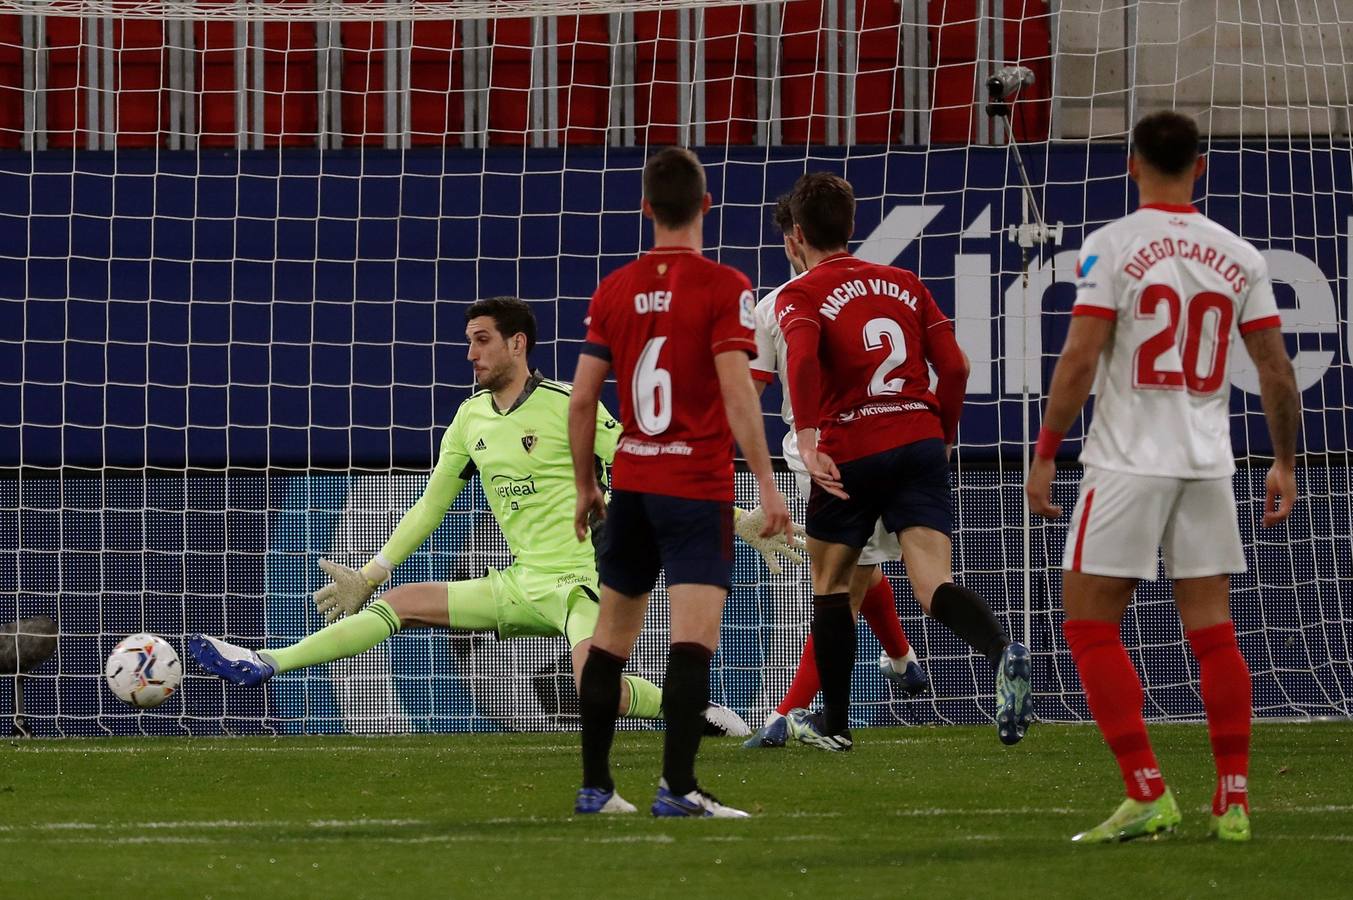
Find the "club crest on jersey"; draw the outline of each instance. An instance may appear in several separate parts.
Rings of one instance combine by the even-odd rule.
[[[521,443],[525,452],[530,454],[537,442],[537,436],[533,433],[528,432],[521,437]]]
[[[1090,255],[1078,261],[1076,269],[1076,276],[1079,278],[1087,276],[1098,260],[1098,255]]]

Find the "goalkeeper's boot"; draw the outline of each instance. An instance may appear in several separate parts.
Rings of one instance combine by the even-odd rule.
[[[651,807],[652,815],[656,817],[700,817],[733,818],[750,817],[747,812],[722,804],[712,795],[697,787],[692,791],[684,795],[678,795],[669,789],[665,780],[660,778],[658,791]]]
[[[1024,737],[1033,717],[1034,707],[1031,686],[1031,656],[1026,646],[1018,642],[1011,642],[1002,653],[996,672],[996,722],[999,738],[1004,744],[1011,745],[1018,743]]]
[[[768,719],[767,723],[754,734],[743,744],[744,748],[754,749],[759,748],[781,748],[786,745],[788,734],[788,722],[786,717],[776,712]]]
[[[881,653],[879,660],[879,668],[882,675],[889,681],[893,683],[898,691],[908,698],[916,697],[930,689],[930,679],[920,665],[914,649],[909,649],[905,656],[895,660],[888,656],[886,652]]]
[[[705,736],[718,736],[745,737],[751,734],[751,729],[741,717],[731,709],[720,705],[711,703],[707,706],[702,715],[705,723],[704,732]]]
[[[270,679],[276,670],[255,651],[204,635],[190,635],[187,640],[187,648],[200,665],[208,672],[234,684],[248,686],[256,686]]]
[[[1252,834],[1248,813],[1241,804],[1235,804],[1228,807],[1221,816],[1213,815],[1211,819],[1209,831],[1210,835],[1221,841],[1236,842],[1247,842],[1251,840]]]
[[[1170,789],[1166,788],[1165,792],[1155,800],[1145,802],[1127,798],[1109,818],[1097,826],[1072,837],[1072,842],[1090,844],[1119,842],[1171,832],[1177,827],[1181,820],[1179,808]]]
[[[613,789],[608,791],[603,789],[583,787],[579,789],[575,802],[574,814],[623,814],[636,812],[637,808],[623,798]]]
[[[791,710],[787,717],[787,727],[789,736],[802,743],[819,749],[836,752],[851,751],[853,744],[849,730],[842,734],[829,734],[826,728],[823,715],[801,708]]]

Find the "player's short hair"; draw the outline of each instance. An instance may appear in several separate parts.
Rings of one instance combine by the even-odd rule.
[[[801,227],[807,244],[819,250],[828,250],[845,246],[853,232],[856,206],[852,187],[844,178],[826,172],[804,174],[798,179],[790,196],[790,205],[793,221]]]
[[[519,333],[526,335],[528,355],[536,343],[536,319],[528,303],[518,298],[509,296],[500,296],[475,301],[466,310],[466,321],[483,316],[492,317],[498,331],[504,339]]]
[[[1166,176],[1180,176],[1190,170],[1199,154],[1199,130],[1192,118],[1171,110],[1162,110],[1145,116],[1137,122],[1132,131],[1132,150],[1153,169]]]
[[[772,217],[775,227],[783,234],[788,235],[793,233],[794,219],[790,201],[791,195],[787,193],[777,198]]]
[[[644,168],[642,180],[644,197],[648,202],[656,222],[668,228],[678,228],[689,224],[700,214],[707,189],[705,173],[699,160],[691,150],[678,147],[669,147],[649,156]]]

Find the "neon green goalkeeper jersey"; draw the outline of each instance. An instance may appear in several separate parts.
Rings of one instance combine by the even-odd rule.
[[[510,409],[499,412],[489,391],[478,392],[462,403],[442,439],[439,457],[423,495],[403,518],[381,551],[382,561],[392,568],[400,564],[431,535],[471,476],[479,473],[486,498],[517,563],[534,569],[555,572],[595,572],[595,562],[592,542],[578,542],[573,527],[576,493],[568,435],[568,408],[571,386],[544,378],[537,370],[528,380],[521,395]],[[621,429],[619,424],[599,403],[594,454],[606,465],[612,461]]]

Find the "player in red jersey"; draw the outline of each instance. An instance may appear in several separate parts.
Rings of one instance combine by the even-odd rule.
[[[587,538],[591,517],[607,517],[598,559],[602,590],[599,621],[580,681],[584,781],[574,808],[579,813],[635,811],[616,791],[609,767],[622,670],[642,628],[648,599],[660,569],[665,570],[671,604],[671,644],[662,701],[666,727],[662,780],[650,811],[657,816],[745,816],[699,788],[693,771],[708,701],[709,663],[717,646],[723,606],[730,586],[733,557],[733,437],[737,439],[758,482],[765,521],[761,536],[794,535],[787,508],[774,480],[748,359],[757,352],[752,329],[755,300],[745,275],[701,256],[703,218],[710,205],[702,166],[691,151],[673,148],[654,154],[646,164],[643,177],[643,213],[654,221],[654,249],[603,279],[590,303],[588,339],[578,363],[570,406],[570,437],[579,492],[575,521],[579,540]],[[623,428],[611,474],[612,497],[608,508],[596,478],[591,452],[596,424],[596,406],[602,384],[611,369],[616,373]]]
[[[988,659],[996,670],[998,735],[1007,745],[1021,740],[1032,716],[1029,650],[1007,638],[983,598],[953,582],[948,458],[962,410],[968,367],[948,321],[918,278],[909,271],[860,261],[845,250],[854,227],[855,201],[850,184],[835,175],[814,172],[799,179],[790,197],[796,239],[802,246],[810,271],[784,288],[777,299],[777,318],[787,344],[789,387],[801,457],[814,482],[806,521],[814,593],[813,636],[825,705],[821,716],[802,709],[790,713],[788,730],[795,739],[826,749],[845,750],[852,746],[848,725],[850,678],[856,655],[856,634],[849,594],[855,565],[879,518],[898,538],[909,579],[921,607]],[[939,374],[935,392],[930,391],[930,365]]]
[[[860,555],[852,587],[852,607],[877,637],[883,651],[879,659],[879,670],[905,697],[914,697],[929,689],[929,680],[901,625],[890,580],[881,569],[882,562],[901,558],[896,535],[888,531],[880,521]],[[775,305],[783,284],[759,299],[756,309],[756,336],[759,352],[751,364],[751,374],[763,396],[765,388],[778,377],[782,386],[781,416],[787,428],[782,447],[784,460],[793,474],[798,491],[806,502],[810,497],[812,481],[799,457],[792,407],[789,399],[786,346],[775,317]],[[809,707],[820,689],[814,644],[811,634],[802,647],[799,663],[786,693],[767,717],[762,727],[744,743],[744,748],[783,748],[788,738],[788,715],[793,709]],[[772,219],[783,238],[785,255],[794,273],[789,283],[807,271],[802,249],[794,238],[794,223],[788,193],[777,199]]]

